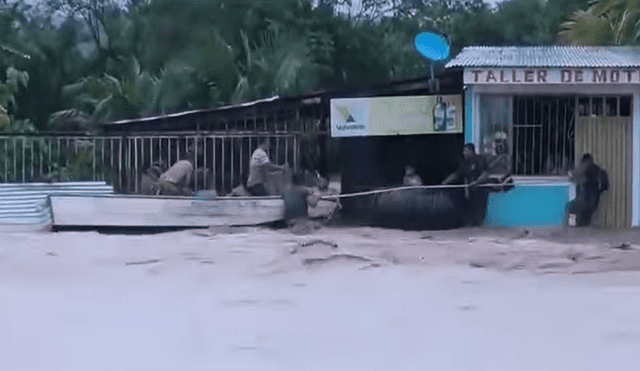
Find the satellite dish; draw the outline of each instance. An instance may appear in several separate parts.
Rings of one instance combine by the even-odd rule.
[[[415,36],[414,43],[415,48],[419,54],[432,61],[440,61],[448,58],[450,51],[450,41],[448,37],[440,33],[434,32],[428,32],[424,31]]]

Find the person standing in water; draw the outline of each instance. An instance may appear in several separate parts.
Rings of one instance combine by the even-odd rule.
[[[303,185],[304,181],[304,175],[298,172],[292,175],[292,182],[286,185],[284,189],[283,196],[285,207],[285,221],[289,227],[301,221],[306,221],[308,218],[308,205],[314,207],[318,204],[319,198],[308,188]]]
[[[486,161],[483,157],[476,154],[474,143],[466,143],[463,148],[463,157],[456,172],[447,177],[442,183],[443,185],[456,184],[465,184],[465,200],[462,202],[465,207],[465,216],[467,225],[478,226],[482,224],[486,215],[486,204],[488,196],[488,189],[476,186],[486,182],[488,178],[487,167]]]
[[[609,181],[607,172],[595,163],[591,154],[585,153],[582,158],[579,167],[573,172],[569,172],[569,178],[576,186],[576,196],[569,206],[569,211],[570,225],[574,224],[577,226],[586,226],[590,225],[592,217],[598,207],[600,199],[600,195],[609,188]]]

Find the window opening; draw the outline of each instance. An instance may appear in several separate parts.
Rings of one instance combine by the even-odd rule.
[[[592,100],[591,105],[592,111],[591,115],[596,117],[603,116],[603,98],[599,97],[593,97]]]
[[[624,117],[628,117],[631,116],[631,97],[629,96],[621,96],[620,99],[620,116]]]
[[[586,117],[584,116],[589,116],[590,109],[589,98],[587,97],[580,97],[578,100],[578,106],[579,116]]]
[[[605,101],[605,108],[606,116],[610,117],[614,117],[617,116],[617,105],[618,101],[617,97],[607,97]]]
[[[517,175],[552,176],[565,175],[573,163],[574,155],[574,143],[573,134],[575,119],[575,97],[565,96],[515,96],[513,104],[513,114],[512,137],[508,139],[513,143],[512,154],[512,172]],[[584,111],[585,106],[589,104],[582,99],[580,108]]]

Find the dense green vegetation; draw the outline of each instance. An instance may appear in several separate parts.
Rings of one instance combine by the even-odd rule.
[[[559,43],[605,44],[638,44],[640,0],[603,0],[592,3],[588,0],[507,0],[492,9],[481,0],[363,0],[357,3],[350,0],[131,0],[122,3],[112,0],[0,0],[0,130],[18,131],[59,129],[68,130],[84,129],[101,120],[112,120],[215,106],[277,95],[285,96],[318,89],[369,84],[426,75],[428,65],[413,51],[412,38],[419,30],[438,29],[451,35],[453,55],[466,45],[545,45]]]

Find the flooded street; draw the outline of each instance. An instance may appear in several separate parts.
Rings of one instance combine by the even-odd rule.
[[[640,345],[640,275],[636,272],[609,272],[594,274],[540,274],[540,270],[473,268],[468,265],[480,250],[492,250],[481,243],[486,236],[472,242],[460,232],[424,233],[361,228],[327,228],[309,236],[295,236],[287,232],[253,228],[222,233],[185,231],[143,236],[104,235],[93,232],[75,232],[31,234],[3,234],[0,257],[0,370],[425,370],[626,370],[640,361],[636,351]],[[534,240],[539,248],[557,246],[548,241]],[[516,244],[502,236],[503,249]]]

